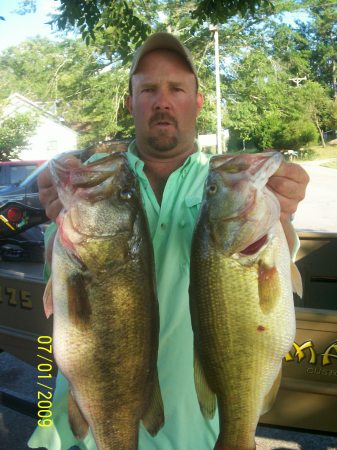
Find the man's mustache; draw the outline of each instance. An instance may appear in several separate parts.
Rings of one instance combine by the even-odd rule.
[[[157,112],[150,118],[149,125],[151,126],[156,124],[160,122],[166,122],[172,124],[177,127],[177,120],[172,116],[169,113]]]

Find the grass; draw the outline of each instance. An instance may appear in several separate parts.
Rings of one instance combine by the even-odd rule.
[[[311,146],[307,148],[304,149],[303,153],[303,157],[299,157],[296,161],[304,161],[322,159],[337,158],[337,146],[334,146],[326,145],[326,147],[318,146]],[[333,168],[336,168],[336,163],[330,163],[328,164],[332,164]]]

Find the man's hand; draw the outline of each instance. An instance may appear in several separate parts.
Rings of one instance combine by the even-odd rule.
[[[304,199],[307,185],[309,181],[309,177],[305,170],[300,165],[293,163],[283,162],[279,168],[269,180],[267,185],[275,194],[279,200],[281,208],[281,221],[287,220],[290,215],[296,212],[299,202]]]
[[[39,197],[42,204],[45,209],[46,214],[51,220],[55,221],[63,206],[60,200],[59,200],[57,191],[53,181],[53,178],[50,172],[49,167],[48,167],[38,176]],[[77,167],[80,165],[80,161],[74,157],[67,157],[63,162],[66,166],[71,167]]]

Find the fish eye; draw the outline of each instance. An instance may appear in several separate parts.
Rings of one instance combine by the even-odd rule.
[[[123,200],[131,200],[133,196],[134,192],[134,190],[130,188],[127,188],[120,191],[120,198]]]
[[[214,195],[217,191],[218,189],[216,184],[210,184],[212,185],[208,186],[207,193],[210,195]]]

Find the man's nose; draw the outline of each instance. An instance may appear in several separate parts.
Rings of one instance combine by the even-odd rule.
[[[170,109],[170,103],[169,94],[166,90],[162,89],[161,89],[157,91],[154,103],[154,107],[156,110],[160,110],[162,109],[167,110],[165,109]]]

